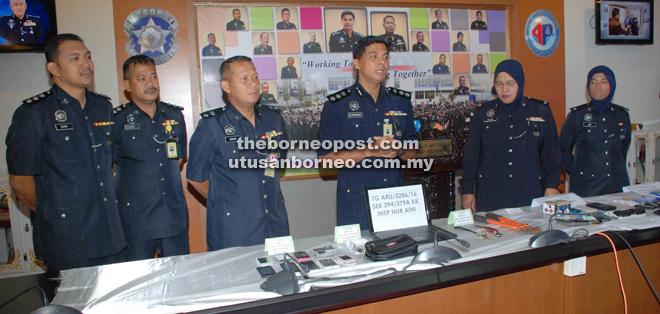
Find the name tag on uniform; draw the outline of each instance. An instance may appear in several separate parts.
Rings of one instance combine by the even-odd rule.
[[[125,124],[124,127],[125,130],[138,130],[140,129],[140,125],[138,124]]]
[[[56,131],[71,130],[73,130],[73,126],[72,123],[62,123],[58,124],[55,124],[55,127]]]
[[[595,127],[597,126],[596,122],[583,122],[583,127]]]
[[[168,159],[178,159],[177,143],[174,141],[168,141],[167,144],[167,151]]]
[[[267,167],[269,168],[265,168],[264,176],[265,174],[265,176],[273,178],[275,175],[275,169],[273,168]]]
[[[239,138],[239,136],[229,136],[225,137],[225,143],[237,142],[237,141]]]
[[[348,118],[363,118],[363,112],[349,112],[348,114]]]
[[[485,122],[496,122],[497,120],[498,119],[494,117],[492,118],[488,118],[483,121]]]

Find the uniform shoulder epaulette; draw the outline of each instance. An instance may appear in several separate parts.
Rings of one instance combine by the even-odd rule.
[[[625,107],[619,105],[613,104],[610,105],[614,108],[615,108],[627,111],[629,111],[629,109]]]
[[[269,109],[277,112],[281,112],[281,110],[279,106],[273,106],[264,104],[260,104],[258,105],[260,109]]]
[[[335,93],[328,96],[328,99],[333,103],[334,103],[346,97],[351,94],[351,88],[347,88],[345,89]]]
[[[411,99],[411,93],[408,91],[403,90],[391,87],[387,87],[387,89],[388,93],[396,95],[409,99]]]
[[[332,33],[331,34],[331,35],[335,35],[339,34],[341,30],[340,31],[336,31]]]
[[[120,105],[114,108],[113,109],[113,114],[116,115],[120,113],[121,111],[125,110],[128,103],[126,104]]]
[[[22,101],[23,104],[34,104],[39,101],[45,98],[51,94],[51,91],[49,90],[47,91],[46,91],[37,95],[30,97]]]
[[[160,101],[161,103],[165,104],[165,105],[173,108],[176,109],[183,111],[184,109],[184,107],[179,106],[172,104],[166,102]]]
[[[545,105],[549,105],[549,102],[537,99],[531,98],[532,97],[527,97],[528,100],[531,100]]]
[[[358,36],[365,37],[363,35],[358,32],[353,32],[356,33],[354,34]]]
[[[99,93],[94,91],[89,91],[93,94],[97,96],[108,100],[109,101],[112,99],[108,96],[104,94]]]
[[[577,107],[573,107],[569,110],[574,111],[578,111],[584,109],[590,105],[587,104],[582,104],[584,105],[575,106]]]
[[[226,112],[226,108],[225,107],[221,107],[215,109],[209,110],[205,112],[200,113],[200,114],[204,119],[213,117],[224,114]]]

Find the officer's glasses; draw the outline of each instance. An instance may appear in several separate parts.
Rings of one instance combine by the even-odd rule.
[[[516,81],[512,80],[504,83],[500,82],[497,82],[494,84],[497,89],[502,89],[505,84],[508,87],[512,87],[516,85],[517,83]]]

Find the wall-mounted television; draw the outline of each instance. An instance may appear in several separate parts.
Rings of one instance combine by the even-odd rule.
[[[653,44],[653,31],[654,27],[653,4],[653,0],[618,0],[614,1],[602,0],[595,0],[596,34],[596,44],[601,45],[613,44],[618,45],[644,45]]]
[[[0,0],[0,52],[35,52],[44,51],[44,42],[57,34],[57,28],[55,6],[55,0]]]

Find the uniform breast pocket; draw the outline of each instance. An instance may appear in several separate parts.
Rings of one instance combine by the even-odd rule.
[[[52,153],[53,157],[59,160],[70,162],[78,161],[82,158],[81,147],[83,141],[79,138],[77,133],[72,129],[63,129],[61,130],[56,130],[50,133],[49,140],[46,146],[48,151]]]
[[[350,140],[354,140],[364,139],[370,136],[368,132],[369,128],[369,124],[366,120],[362,119],[350,119],[343,125],[345,137],[345,139]]]

